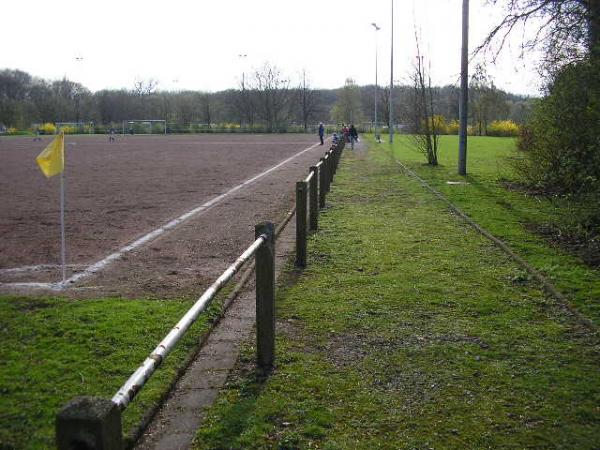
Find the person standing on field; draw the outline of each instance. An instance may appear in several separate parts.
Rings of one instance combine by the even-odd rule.
[[[356,127],[353,125],[355,124],[351,124],[349,129],[349,133],[351,145],[351,149],[354,149],[354,146],[355,142],[358,142],[358,133]]]
[[[350,143],[350,139],[349,128],[347,125],[343,125],[342,131],[344,139],[347,142],[345,143]]]
[[[318,132],[320,140],[320,145],[324,145],[324,134],[325,130],[323,122],[320,122],[318,130]]]

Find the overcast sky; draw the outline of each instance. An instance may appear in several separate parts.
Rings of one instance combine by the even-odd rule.
[[[47,79],[70,78],[95,91],[105,88],[132,88],[136,80],[156,79],[159,89],[215,91],[239,86],[243,71],[247,75],[266,62],[272,63],[295,82],[306,69],[312,87],[331,88],[342,86],[348,76],[362,85],[375,83],[375,43],[378,47],[380,84],[390,84],[390,0],[136,0],[103,0],[99,3],[76,0],[7,0],[2,3],[0,68],[20,69]],[[394,0],[394,80],[405,83],[416,55],[414,32],[415,21],[422,37],[423,52],[431,61],[434,84],[452,84],[458,82],[460,67],[461,0]],[[518,39],[504,51],[499,64],[488,68],[498,86],[511,92],[535,95],[539,93],[539,80],[532,57],[526,62],[518,59]],[[470,49],[474,48],[501,16],[501,9],[487,5],[485,0],[471,0]],[[376,22],[382,29],[376,33],[370,22]]]

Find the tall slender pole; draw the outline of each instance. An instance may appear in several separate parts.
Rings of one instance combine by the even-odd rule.
[[[378,51],[377,32],[381,28],[375,23],[370,24],[374,27],[375,31],[375,87],[374,110],[374,131],[376,142],[380,143],[381,142],[377,127],[378,123],[377,113],[378,107],[377,108],[378,92]]]
[[[375,138],[378,142],[382,141],[379,138],[379,134],[377,131],[377,95],[380,93],[376,92],[380,89],[378,89],[377,80],[377,44],[375,44]],[[377,36],[377,34],[374,35]]]
[[[61,225],[61,252],[62,274],[62,279],[63,285],[66,281],[66,255],[65,232],[65,212],[64,214],[65,206],[65,202],[64,187],[65,183],[64,178],[64,169],[60,176],[60,203]]]
[[[460,118],[459,141],[459,149],[458,174],[463,176],[467,174],[467,131],[468,109],[468,36],[469,14],[469,0],[463,0],[462,9],[462,38],[461,61],[461,83],[459,113]]]
[[[389,106],[389,143],[393,143],[393,133],[394,135],[393,125],[394,121],[393,116],[393,85],[394,87],[393,78],[393,54],[394,32],[394,20],[393,3],[395,2],[391,0],[391,55],[390,78]]]

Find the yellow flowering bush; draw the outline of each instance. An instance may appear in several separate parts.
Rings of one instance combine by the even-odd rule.
[[[78,130],[76,127],[70,126],[63,126],[62,128],[61,126],[61,131],[65,134],[75,134],[79,131]]]
[[[514,122],[510,120],[505,120],[501,121],[494,121],[488,126],[487,131],[487,136],[511,137],[515,137],[519,136],[520,129],[519,125]]]
[[[45,134],[50,135],[55,134],[56,132],[56,126],[52,123],[45,123],[39,127],[39,130]]]
[[[446,134],[453,135],[458,135],[460,126],[459,121],[455,120],[452,120],[446,124]]]

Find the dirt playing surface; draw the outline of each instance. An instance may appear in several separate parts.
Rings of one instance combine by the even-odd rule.
[[[194,136],[125,136],[110,144],[104,136],[66,136],[66,228],[69,275],[103,258],[158,227],[268,169],[314,144],[316,137],[303,135],[198,135]],[[100,272],[69,289],[68,295],[81,296],[117,295],[121,296],[178,297],[195,297],[254,240],[254,224],[266,220],[280,222],[293,204],[294,185],[325,152],[326,147],[318,146],[226,197],[210,209],[185,222],[172,231],[127,254]],[[51,138],[35,143],[29,138],[1,138],[0,143],[1,171],[0,186],[0,290],[5,292],[11,282],[46,282],[59,280],[59,176],[47,180],[38,169],[34,159]],[[42,265],[34,270],[22,268]]]

